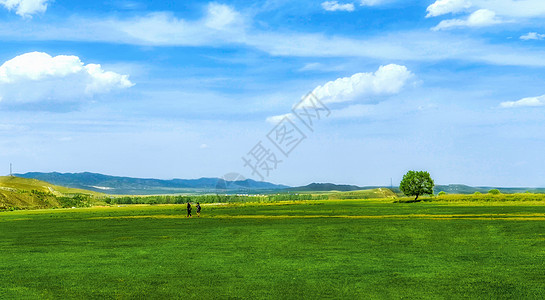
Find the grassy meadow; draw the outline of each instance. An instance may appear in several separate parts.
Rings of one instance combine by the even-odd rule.
[[[472,201],[443,201],[440,196],[432,201],[416,203],[392,203],[392,199],[294,201],[270,203],[246,203],[219,205],[204,205],[202,218],[186,218],[184,205],[138,205],[69,209],[0,212],[0,299],[95,298],[116,299],[143,298],[254,298],[269,299],[320,298],[457,299],[462,298],[545,299],[545,207],[541,201],[476,201],[473,195]]]

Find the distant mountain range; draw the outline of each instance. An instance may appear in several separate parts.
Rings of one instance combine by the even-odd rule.
[[[436,194],[443,191],[449,194],[472,194],[476,192],[486,193],[492,189],[497,189],[506,194],[515,193],[523,193],[527,191],[534,193],[545,193],[545,188],[529,188],[519,187],[515,188],[481,187],[475,187],[459,184],[452,184],[448,185],[436,185],[433,190]],[[286,188],[285,191],[295,192],[314,191],[318,192],[327,191],[339,191],[343,192],[361,190],[370,190],[380,188],[386,188],[397,194],[401,194],[399,187],[377,186],[365,186],[345,185],[341,185],[329,183],[312,183],[306,186]]]
[[[37,179],[61,186],[83,189],[110,194],[139,195],[189,193],[193,194],[216,193],[281,193],[304,192],[322,192],[335,191],[346,192],[360,190],[368,190],[380,188],[386,188],[397,194],[401,194],[399,187],[342,185],[330,183],[312,183],[306,186],[294,187],[249,179],[234,181],[228,181],[218,178],[182,179],[163,180],[159,179],[149,179],[113,176],[87,172],[81,173],[51,173],[32,172],[23,174],[15,174],[19,177]],[[451,194],[471,194],[477,192],[485,193],[496,187],[474,187],[458,184],[438,185],[434,187],[435,194],[441,191]],[[497,188],[503,193],[522,193],[527,191],[535,193],[545,193],[545,188]]]
[[[261,182],[249,179],[234,181],[228,181],[218,178],[182,179],[163,180],[159,179],[149,179],[125,177],[113,176],[87,172],[81,173],[60,173],[54,172],[50,173],[32,172],[22,174],[14,174],[19,177],[36,179],[48,182],[53,184],[67,187],[85,189],[110,194],[144,195],[151,194],[197,193],[234,193],[241,192],[241,193],[273,191],[288,188],[288,186],[275,184],[267,182]]]

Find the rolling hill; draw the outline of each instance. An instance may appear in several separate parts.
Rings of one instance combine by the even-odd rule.
[[[278,190],[287,188],[289,186],[273,184],[268,182],[260,182],[249,179],[237,181],[228,181],[218,178],[182,179],[163,180],[113,176],[87,172],[81,173],[49,173],[31,172],[23,174],[17,174],[17,176],[36,179],[49,182],[58,185],[95,191],[110,194],[138,195],[161,194],[192,193],[239,192],[262,192]]]
[[[54,185],[47,182],[38,180],[11,176],[0,176],[0,210],[13,209],[30,209],[49,208],[77,206],[82,203],[76,203],[80,200],[90,201],[92,199],[103,197],[104,195],[96,192],[70,188]]]

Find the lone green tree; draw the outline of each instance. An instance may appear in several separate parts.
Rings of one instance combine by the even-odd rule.
[[[404,175],[400,185],[400,189],[405,195],[410,196],[415,196],[415,202],[420,195],[433,194],[434,181],[432,179],[429,173],[425,171],[409,171]]]

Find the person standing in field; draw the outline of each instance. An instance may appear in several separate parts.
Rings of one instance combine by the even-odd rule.
[[[197,216],[200,217],[201,207],[199,203],[197,201],[196,209],[197,207]]]
[[[191,205],[188,201],[187,206],[187,217],[192,217],[191,212]]]

